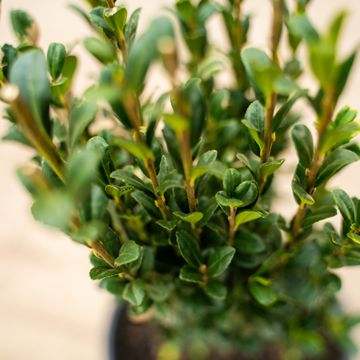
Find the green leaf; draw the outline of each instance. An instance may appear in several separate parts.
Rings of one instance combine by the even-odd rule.
[[[309,211],[304,218],[302,222],[302,228],[305,229],[309,227],[315,223],[320,221],[334,216],[337,214],[336,209],[332,206],[328,206],[326,205]]]
[[[136,261],[140,256],[140,246],[136,244],[136,242],[132,240],[128,240],[130,241],[126,241],[121,247],[120,250],[119,255],[115,260],[115,264],[116,266],[120,266]]]
[[[108,64],[113,62],[116,61],[117,57],[116,51],[113,45],[107,41],[99,38],[91,37],[89,37],[84,40],[84,45],[87,50],[88,51],[98,60],[103,64]]]
[[[245,119],[246,120],[242,120],[242,122],[247,128],[252,138],[256,143],[258,146],[260,150],[260,152],[261,154],[265,146],[264,142],[257,131],[257,130],[249,121]]]
[[[237,234],[235,241],[235,246],[238,252],[249,255],[262,253],[262,252],[266,250],[266,245],[262,237],[243,228],[240,228],[240,229]]]
[[[124,300],[128,301],[131,305],[136,306],[140,306],[142,303],[145,297],[145,289],[144,282],[140,279],[136,279],[136,280],[129,282],[125,287],[122,296]]]
[[[359,160],[359,156],[355,152],[345,149],[340,148],[332,152],[325,160],[319,170],[318,175],[316,179],[315,186],[318,186],[329,180],[331,178],[346,166],[354,162]]]
[[[287,24],[291,33],[300,38],[301,38],[305,39],[308,43],[312,44],[316,44],[319,40],[319,35],[308,19],[305,15],[292,15],[287,19]]]
[[[92,183],[96,177],[98,172],[98,167],[100,160],[99,154],[98,154],[93,150],[84,148],[79,150],[72,154],[66,168],[66,175],[67,184],[70,190],[74,194],[78,194],[87,191]]]
[[[124,139],[123,139],[118,138],[114,139],[113,144],[126,150],[131,154],[141,160],[145,161],[149,159],[150,159],[154,160],[154,156],[151,150],[145,144],[141,143],[139,143]]]
[[[305,168],[310,168],[313,161],[314,155],[314,150],[313,139],[310,130],[304,125],[299,124],[299,125],[294,126],[291,133],[296,149],[299,159],[301,165]]]
[[[235,198],[230,198],[226,196],[225,192],[221,191],[217,193],[216,193],[215,197],[218,204],[225,207],[232,207],[236,208],[238,207],[242,207],[244,203],[240,200]]]
[[[307,96],[308,92],[305,90],[298,90],[297,92],[286,101],[285,102],[276,113],[272,121],[272,132],[276,132],[282,124],[283,122],[286,118],[290,111],[297,101],[303,97]]]
[[[50,126],[49,113],[50,95],[50,84],[48,79],[47,66],[44,54],[38,49],[34,49],[26,52],[18,57],[14,63],[10,71],[10,82],[18,87],[21,99],[31,112],[36,122],[36,126],[42,131],[49,130]]]
[[[180,270],[179,278],[184,281],[192,283],[197,283],[199,284],[203,282],[203,275],[199,272],[195,270],[191,267],[187,265],[184,265]]]
[[[183,213],[178,211],[174,211],[173,214],[177,217],[184,221],[192,224],[196,224],[198,222],[203,218],[203,214],[200,212],[195,212],[188,214]]]
[[[188,130],[190,125],[188,119],[178,114],[163,114],[163,118],[165,123],[171,128],[179,135]]]
[[[137,8],[131,15],[126,25],[125,30],[125,37],[128,48],[130,48],[132,45],[134,41],[136,35],[141,9]]]
[[[152,62],[156,60],[159,56],[158,44],[163,39],[174,39],[174,30],[171,21],[165,17],[157,17],[150,25],[147,31],[138,39],[132,45],[129,52],[127,66],[125,74],[125,77],[130,90],[136,91],[142,88],[147,72]]]
[[[252,103],[249,106],[245,114],[245,119],[251,124],[253,129],[257,132],[261,134],[263,133],[265,124],[265,110],[263,105],[257,100]]]
[[[156,225],[157,224],[163,228],[170,232],[173,230],[174,230],[178,223],[178,220],[166,221],[168,220],[160,220],[156,221]]]
[[[144,192],[137,190],[131,193],[131,197],[143,207],[145,211],[149,213],[149,215],[158,219],[162,217],[160,212],[155,203],[155,200],[151,197],[147,195]]]
[[[199,269],[201,262],[201,257],[199,245],[197,241],[194,237],[184,230],[181,230],[176,233],[177,242],[179,249],[180,253],[182,256],[190,266],[196,269]]]
[[[115,30],[116,33],[123,33],[125,27],[127,16],[127,9],[124,7],[114,6],[116,7],[106,9],[104,12],[104,18],[105,20],[111,28]]]
[[[315,202],[314,198],[309,194],[306,191],[299,182],[294,179],[292,182],[292,190],[296,198],[298,198],[300,201],[301,202],[308,205],[313,205]]]
[[[353,201],[346,192],[340,189],[332,190],[332,194],[334,199],[337,206],[340,211],[343,218],[348,227],[352,224],[356,222],[357,212],[355,205]]]
[[[60,43],[51,43],[48,49],[47,56],[47,58],[48,68],[51,76],[53,80],[54,80],[58,79],[62,72],[63,67],[64,67],[66,55],[66,50],[64,45]]]
[[[266,213],[261,212],[256,210],[244,210],[236,215],[235,222],[236,229],[237,228],[241,225],[255,220],[266,216]]]
[[[249,284],[249,289],[251,294],[258,303],[266,307],[273,305],[277,300],[277,296],[276,294],[271,288],[256,281],[251,281]]]
[[[41,222],[52,227],[54,227],[64,231],[67,231],[70,225],[72,216],[72,212],[74,208],[74,205],[71,199],[66,193],[59,191],[55,192],[45,193],[40,196],[34,203],[31,210],[33,215],[36,220]]]
[[[29,37],[29,32],[34,25],[34,21],[32,17],[26,12],[22,10],[12,10],[10,13],[10,18],[12,27],[14,32],[18,39],[22,42],[28,39]]]
[[[210,257],[208,261],[208,276],[211,277],[216,277],[222,274],[229,266],[234,256],[235,252],[235,248],[234,248],[230,246],[221,246],[223,247],[218,247],[214,248],[214,252],[210,255]]]
[[[124,169],[121,170],[117,170],[111,173],[110,177],[114,179],[119,180],[123,182],[128,185],[140,190],[147,192],[152,191],[152,188],[150,184],[145,183],[131,171]]]
[[[126,185],[122,186],[110,185],[106,185],[105,188],[105,192],[110,196],[114,198],[119,198],[133,191],[135,189],[131,186]]]
[[[216,170],[216,166],[217,152],[216,150],[210,150],[201,155],[197,164],[197,165],[192,168],[191,177],[192,181],[208,173],[213,175],[215,174],[214,169]]]
[[[279,160],[275,160],[269,161],[263,164],[261,164],[260,169],[260,176],[265,179],[267,178],[278,170],[282,165],[285,161],[285,159],[281,159]]]
[[[258,195],[258,189],[257,184],[253,181],[245,180],[247,181],[244,181],[236,187],[235,192],[235,196],[241,200],[243,202],[242,207],[246,206],[254,202],[256,199]]]
[[[204,290],[207,295],[213,299],[222,301],[226,299],[227,293],[227,289],[225,285],[219,282],[215,281],[211,281],[205,286]]]
[[[223,179],[223,187],[226,194],[230,197],[232,197],[236,188],[240,183],[242,179],[241,174],[238,170],[231,168],[230,168],[225,171]]]
[[[91,279],[94,280],[99,280],[116,276],[121,272],[119,269],[112,269],[106,266],[95,266],[95,267],[91,269],[89,274]]]
[[[274,88],[274,83],[276,79],[280,74],[280,70],[276,68],[270,59],[262,50],[255,48],[245,48],[241,54],[242,60],[246,70],[249,75],[250,79],[252,79],[265,96],[265,98],[269,99]]]
[[[95,118],[97,111],[97,104],[88,102],[84,102],[82,103],[74,104],[70,111],[69,126],[69,143],[70,147],[72,149],[79,140],[83,134],[85,130]]]

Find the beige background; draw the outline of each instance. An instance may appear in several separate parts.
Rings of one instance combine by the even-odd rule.
[[[79,359],[94,360],[105,359],[106,333],[114,305],[111,296],[101,291],[88,278],[89,265],[86,250],[74,244],[64,236],[35,222],[30,215],[30,199],[16,180],[15,169],[29,157],[29,152],[22,147],[7,143],[0,143],[0,327],[0,360],[27,360],[74,360]],[[22,8],[31,12],[41,25],[42,32],[41,43],[45,48],[52,41],[71,43],[90,33],[85,24],[67,8],[68,0],[3,0],[2,18],[0,25],[0,43],[11,42],[13,38],[9,31],[8,13],[10,9]],[[352,45],[360,43],[360,0],[313,0],[311,14],[314,21],[322,28],[338,8],[348,8],[350,14],[345,33],[344,50],[348,50]],[[269,16],[269,0],[246,0],[249,11],[253,12],[256,24],[251,34],[252,45],[266,47]],[[360,269],[342,270],[343,280],[342,301],[349,311],[360,311]],[[129,0],[130,8],[143,7],[141,29],[151,17],[158,14],[162,5],[171,5],[172,0]],[[360,165],[354,165],[340,175],[334,185],[340,185],[352,194],[360,197],[359,182]],[[360,108],[360,61],[350,83],[341,103]],[[96,64],[77,46],[76,51],[82,58],[82,69],[78,77],[77,89],[81,90],[87,83],[87,78],[96,72]],[[294,206],[290,195],[289,182],[278,192],[281,197],[277,206],[289,215]],[[213,39],[224,43],[218,22],[215,18],[210,24]],[[294,167],[294,161],[289,161],[283,172],[283,177],[290,176]],[[7,124],[0,120],[0,133],[4,132]],[[356,331],[357,342],[360,347],[360,331]],[[306,79],[307,83],[311,88],[311,79]]]

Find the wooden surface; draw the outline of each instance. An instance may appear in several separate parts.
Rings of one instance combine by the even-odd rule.
[[[94,360],[106,359],[105,352],[108,325],[113,309],[112,297],[98,289],[95,283],[90,281],[88,274],[89,267],[87,250],[73,243],[64,236],[37,223],[31,218],[29,197],[17,182],[15,175],[16,167],[24,162],[30,156],[29,152],[20,146],[9,144],[0,144],[0,311],[0,360],[75,360],[79,359]],[[9,32],[8,15],[9,8],[23,8],[29,10],[38,20],[43,31],[42,43],[45,47],[51,41],[70,42],[90,33],[84,24],[65,7],[69,0],[46,1],[42,0],[3,0],[3,14],[0,29],[0,43],[13,40]],[[351,16],[345,34],[347,40],[344,46],[345,51],[352,44],[359,43],[360,4],[358,0],[313,0],[312,15],[322,27],[337,8],[347,7],[351,9]],[[343,277],[343,288],[341,296],[344,305],[350,311],[360,311],[360,269],[341,270]],[[258,14],[256,30],[252,35],[253,45],[264,46],[266,40],[263,36],[267,33],[268,15],[268,0],[246,0],[252,12]],[[356,165],[351,167],[339,177],[334,185],[340,185],[354,195],[360,196],[359,183],[360,166]],[[342,102],[360,109],[360,62]],[[143,24],[157,12],[161,4],[172,4],[171,0],[133,1],[129,2],[132,8],[143,6]],[[285,187],[279,185],[279,200],[276,207],[290,215],[294,206],[288,180]],[[83,67],[78,80],[78,89],[84,88],[89,74],[96,70],[96,65],[78,48],[77,52],[81,55]],[[282,177],[287,178],[293,171],[295,161],[291,161],[284,168]],[[215,18],[212,38],[222,41]],[[0,120],[0,134],[5,130],[5,123]],[[360,346],[360,334],[358,330],[356,337]]]

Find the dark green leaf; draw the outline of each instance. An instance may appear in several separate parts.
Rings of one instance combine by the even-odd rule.
[[[149,215],[159,219],[161,218],[161,214],[159,210],[156,205],[155,200],[151,197],[147,195],[143,192],[139,190],[137,190],[131,193],[131,197],[135,199],[149,214]]]
[[[227,293],[227,289],[225,285],[219,282],[215,281],[211,281],[205,286],[204,290],[207,295],[212,298],[216,300],[220,300],[222,301],[226,299]]]
[[[184,281],[193,283],[197,283],[199,284],[203,282],[203,275],[199,272],[193,269],[191,266],[186,265],[182,267],[180,271],[179,278]]]
[[[334,216],[337,214],[336,209],[332,206],[324,206],[317,208],[308,212],[304,218],[302,223],[302,227],[305,229],[309,227],[315,223],[320,221]]]
[[[296,198],[300,200],[298,201],[309,205],[313,205],[315,202],[314,198],[309,194],[306,191],[299,182],[295,180],[292,181],[292,190]]]
[[[258,195],[258,191],[257,184],[253,181],[248,181],[248,180],[243,182],[236,187],[235,192],[236,197],[242,201],[243,202],[242,207],[246,206],[254,202],[256,199]]]
[[[304,125],[297,125],[293,127],[291,134],[296,148],[300,163],[304,168],[310,168],[313,161],[314,154],[314,150],[313,139],[310,130]]]
[[[337,206],[340,211],[343,218],[348,227],[352,224],[356,222],[357,213],[354,202],[353,201],[346,192],[340,189],[332,190],[332,194],[334,199]]]
[[[223,179],[223,187],[226,194],[231,198],[234,194],[235,188],[239,185],[242,179],[241,174],[238,170],[231,168],[225,171]]]
[[[238,251],[243,254],[257,254],[262,252],[266,249],[266,245],[263,239],[258,235],[242,228],[240,228],[236,237],[235,242],[235,246],[237,250]]]
[[[177,242],[180,252],[182,256],[190,266],[198,270],[202,262],[201,261],[201,256],[198,242],[194,237],[184,230],[181,230],[176,233]]]
[[[48,49],[47,56],[48,69],[54,81],[55,80],[61,75],[63,67],[65,63],[66,54],[66,50],[64,45],[60,43],[51,43]]]
[[[138,177],[130,171],[123,169],[125,170],[117,170],[111,173],[111,178],[122,181],[123,182],[139,190],[146,191],[144,192],[152,191],[151,185],[145,183]]]
[[[231,262],[233,258],[235,253],[235,249],[233,247],[229,246],[221,246],[223,247],[218,247],[214,248],[214,252],[211,255],[208,261],[208,273],[209,277],[216,277],[220,275],[227,269]]]
[[[329,155],[325,160],[319,170],[317,178],[314,186],[318,186],[322,184],[327,181],[341,170],[346,166],[350,164],[359,160],[359,156],[355,152],[345,149],[337,149]]]
[[[112,269],[108,267],[104,266],[96,266],[90,270],[90,278],[93,280],[99,280],[111,277],[115,277],[116,276],[121,272],[119,269]]]

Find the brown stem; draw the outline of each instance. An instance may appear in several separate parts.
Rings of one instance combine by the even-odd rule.
[[[99,257],[100,258],[106,262],[106,263],[112,267],[115,267],[114,260],[114,258],[108,253],[104,247],[100,242],[94,241],[95,242],[90,242],[89,245],[93,252],[95,256]]]
[[[325,95],[322,106],[322,115],[317,125],[317,143],[315,149],[312,165],[308,172],[307,185],[306,189],[308,194],[313,195],[315,191],[315,183],[318,172],[321,166],[323,161],[323,157],[320,153],[321,147],[321,140],[327,129],[332,119],[334,113],[335,107],[335,96],[336,94],[334,89],[330,89]],[[291,233],[294,240],[297,239],[301,232],[302,231],[301,224],[306,212],[307,204],[301,203],[298,208],[293,221],[292,229]]]
[[[108,7],[111,8],[115,7],[115,2],[112,0],[106,0]]]
[[[237,209],[234,207],[230,207],[230,214],[228,218],[229,222],[229,238],[228,243],[229,245],[233,245],[235,237],[236,229],[236,227],[235,222]]]
[[[125,102],[127,111],[129,115],[130,121],[134,130],[135,134],[135,140],[145,145],[146,145],[144,138],[140,131],[140,127],[142,123],[140,107],[140,102],[138,97],[129,95]],[[164,197],[158,194],[157,189],[159,184],[157,179],[154,161],[150,158],[145,161],[145,166],[151,181],[154,193],[156,195],[157,199],[156,203],[161,212],[164,219],[167,219],[167,215],[168,211],[165,201]]]
[[[184,131],[180,138],[182,157],[182,161],[184,169],[185,179],[185,188],[187,195],[190,213],[196,211],[197,207],[197,202],[195,194],[195,190],[191,180],[192,162],[192,157],[191,153],[190,140],[188,131]]]
[[[62,182],[65,181],[63,168],[64,164],[55,146],[50,139],[47,134],[36,126],[36,122],[33,117],[31,113],[19,97],[11,103],[17,122],[27,138],[37,150],[40,156],[44,158]]]
[[[272,30],[271,41],[272,47],[271,45],[272,56],[274,63],[278,65],[279,64],[278,51],[279,46],[281,38],[282,31],[283,25],[284,0],[273,0],[273,15]]]

